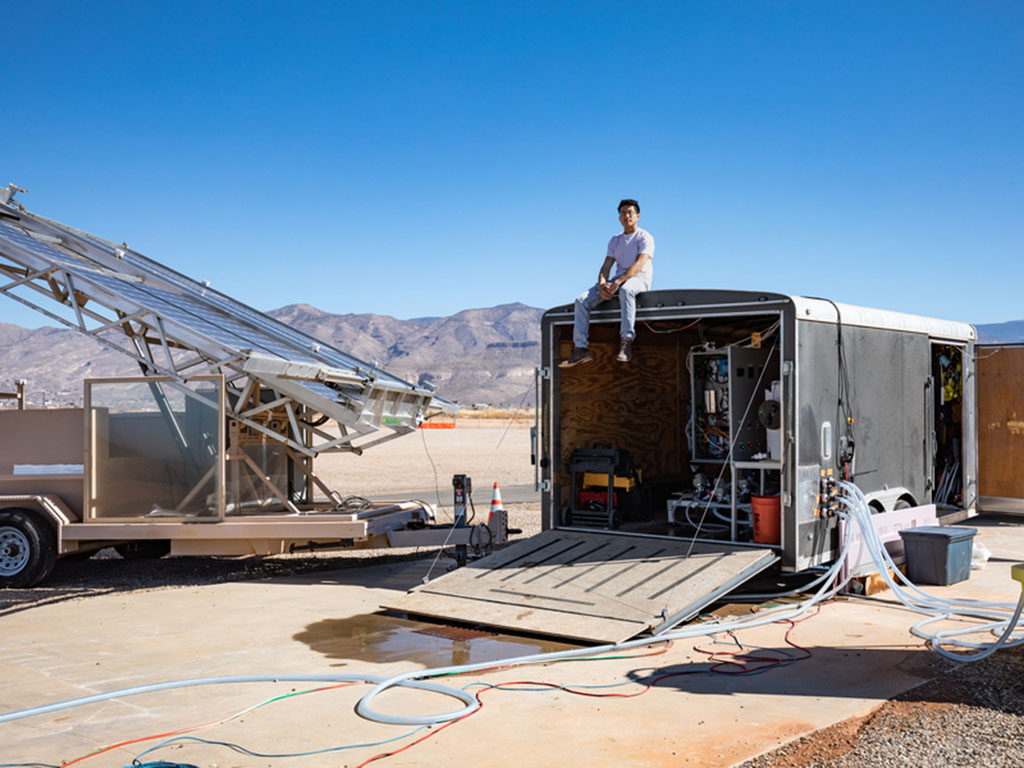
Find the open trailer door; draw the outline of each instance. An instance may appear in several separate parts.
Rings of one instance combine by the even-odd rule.
[[[620,642],[646,631],[658,633],[690,618],[778,560],[774,550],[672,539],[583,531],[548,530],[416,588],[384,606],[389,609],[436,618],[599,643]]]
[[[1024,401],[1024,344],[980,344],[976,346],[978,381],[977,393],[978,401],[979,498],[978,506],[981,511],[1024,514]]]

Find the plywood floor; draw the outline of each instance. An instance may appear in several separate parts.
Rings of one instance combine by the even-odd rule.
[[[626,536],[619,534],[548,530],[416,588],[382,607],[412,614],[599,643],[620,642],[641,633],[691,618],[699,611],[776,561],[773,550],[736,547],[725,544],[705,544],[673,539]]]

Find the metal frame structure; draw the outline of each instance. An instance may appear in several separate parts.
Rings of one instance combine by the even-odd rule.
[[[421,388],[286,325],[211,288],[121,245],[32,213],[12,198],[23,189],[10,185],[0,193],[0,280],[0,293],[135,360],[146,376],[162,376],[182,384],[198,376],[223,375],[226,383],[228,416],[239,424],[285,444],[290,452],[311,458],[328,451],[362,451],[411,431],[425,419],[440,412],[454,413],[456,406]],[[273,429],[267,422],[270,414],[281,417],[282,426]],[[337,429],[337,435],[324,429],[331,421]]]
[[[0,585],[32,586],[46,577],[58,556],[115,544],[154,554],[261,554],[350,547],[403,546],[452,546],[463,559],[469,546],[480,553],[506,541],[509,531],[504,512],[493,513],[486,524],[469,525],[463,517],[450,525],[435,524],[434,509],[422,502],[371,502],[360,497],[343,498],[314,473],[314,459],[324,452],[360,452],[415,430],[426,418],[459,410],[428,388],[417,386],[301,332],[130,249],[28,211],[13,197],[23,189],[10,185],[0,192],[0,293],[131,358],[141,367],[140,377],[87,380],[84,409],[3,413],[15,437],[4,448],[3,467],[24,461],[44,469],[43,473],[0,475],[0,528],[19,544],[12,549],[20,566],[0,573]],[[170,507],[157,509],[129,495],[126,504],[132,511],[107,514],[95,500],[93,475],[99,451],[91,417],[108,406],[92,408],[91,386],[138,383],[149,387],[153,414],[159,412],[184,462],[196,472],[184,473],[183,490]],[[219,425],[213,443],[190,442],[169,397],[174,389],[214,410]],[[214,479],[214,504],[207,498],[204,512],[185,512]],[[212,470],[189,459],[193,447],[217,453]],[[57,454],[79,472],[46,472]],[[145,481],[143,469],[140,475],[114,478],[115,484]],[[215,380],[216,393],[193,388],[198,382]],[[319,489],[327,500],[314,500],[313,488]],[[85,440],[73,437],[81,427]],[[143,458],[119,455],[115,460]]]

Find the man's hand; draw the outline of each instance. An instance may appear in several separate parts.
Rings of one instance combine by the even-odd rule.
[[[619,287],[619,284],[613,281],[602,281],[599,285],[599,295],[604,300],[608,300],[614,297]]]

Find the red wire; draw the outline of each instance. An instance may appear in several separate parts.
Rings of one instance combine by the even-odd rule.
[[[644,691],[636,694],[598,694],[576,691],[566,687],[551,683],[532,681],[520,681],[495,684],[474,694],[480,706],[472,712],[460,718],[448,722],[420,738],[398,749],[389,752],[376,755],[359,764],[354,768],[362,768],[372,762],[398,754],[436,735],[445,729],[470,717],[480,711],[484,705],[480,695],[487,691],[517,685],[529,685],[549,687],[563,690],[571,694],[598,697],[619,697],[628,698],[646,693],[657,680],[681,674],[690,674],[686,672],[666,675],[655,679]],[[663,648],[647,653],[634,655],[627,658],[640,658],[665,654],[673,641],[663,641],[667,644]],[[491,667],[473,669],[472,672],[508,668],[508,665],[499,665]],[[447,676],[456,676],[470,673],[464,672]]]
[[[700,673],[705,670],[686,670],[656,676],[649,681],[642,690],[632,693],[599,693],[575,690],[567,686],[543,681],[515,681],[495,684],[476,693],[475,696],[480,706],[472,712],[460,718],[450,721],[420,738],[396,750],[376,755],[359,764],[354,768],[362,768],[375,761],[399,754],[416,745],[436,735],[445,729],[478,713],[483,707],[482,694],[487,691],[504,689],[514,686],[525,685],[538,686],[560,690],[570,694],[595,698],[633,698],[646,694],[663,680],[681,676]],[[696,647],[694,649],[711,656],[725,655],[748,658],[752,660],[772,662],[766,665],[754,668],[745,668],[727,674],[747,674],[787,662],[803,660],[812,656],[811,651],[795,644],[790,638],[790,634],[798,624],[817,614],[820,610],[820,604],[816,613],[799,620],[782,620],[776,623],[786,623],[790,625],[784,636],[784,642],[807,655],[794,658],[762,657],[746,656],[740,653],[706,651]],[[723,661],[712,665],[712,671],[716,666],[727,665],[744,666],[735,662]],[[662,650],[640,656],[659,655],[667,652],[669,645]],[[503,667],[497,666],[487,669],[498,669]]]
[[[420,738],[398,749],[388,752],[376,755],[359,764],[354,768],[363,768],[367,765],[378,760],[398,754],[436,735],[445,729],[470,717],[478,713],[482,709],[483,705],[481,694],[485,691],[481,691],[474,694],[480,706],[475,710],[462,717],[448,722]]]
[[[777,623],[786,623],[790,625],[784,636],[784,641],[791,647],[802,652],[803,655],[795,657],[759,656],[743,651],[738,652],[707,650],[695,646],[694,650],[709,656],[713,662],[711,671],[724,674],[744,674],[811,658],[813,654],[809,649],[797,645],[790,638],[790,634],[795,628],[797,623],[807,620],[811,615],[799,620],[784,619]],[[739,661],[714,661],[717,656],[731,657]],[[760,663],[762,666],[752,667],[742,662]],[[820,613],[820,604],[813,615]],[[739,669],[729,670],[725,668],[731,666]]]
[[[74,765],[83,761],[106,753],[118,748],[146,741],[168,737],[218,724],[224,720],[215,720],[208,723],[180,728],[169,732],[122,741],[106,747],[63,764],[63,768]],[[313,689],[303,693],[311,693],[335,689],[352,685],[355,682],[346,682],[340,684]]]

